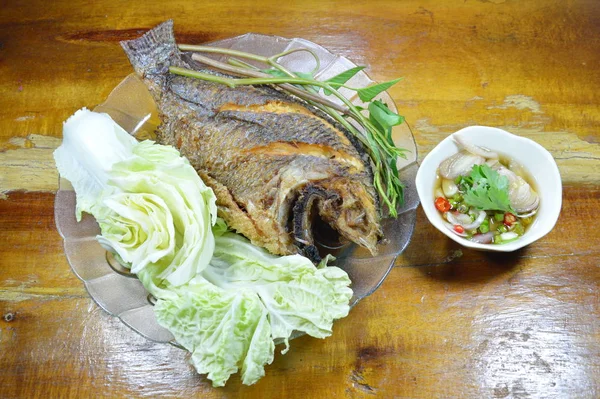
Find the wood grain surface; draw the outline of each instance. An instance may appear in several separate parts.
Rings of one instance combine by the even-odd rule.
[[[428,0],[344,2],[310,1],[152,1],[131,3],[116,1],[8,1],[0,6],[0,398],[177,397],[230,398],[370,398],[600,398],[600,231],[594,223],[600,200],[600,1]],[[208,379],[195,373],[184,350],[144,339],[96,306],[68,266],[54,222],[53,204],[58,178],[51,153],[61,142],[61,123],[78,108],[97,106],[132,69],[117,42],[137,36],[167,18],[174,18],[178,41],[196,43],[252,32],[306,38],[364,65],[377,81],[403,76],[404,80],[389,91],[413,131],[421,160],[441,139],[461,128],[474,124],[499,127],[535,140],[548,149],[557,161],[564,183],[562,215],[552,233],[527,248],[508,254],[491,254],[464,249],[433,228],[419,209],[413,240],[379,290],[356,306],[348,317],[335,323],[333,336],[323,340],[304,337],[294,340],[288,354],[277,354],[262,380],[248,388],[234,375],[225,388],[212,388]]]

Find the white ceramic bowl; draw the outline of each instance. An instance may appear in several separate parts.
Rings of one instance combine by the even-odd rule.
[[[497,128],[478,126],[472,126],[463,129],[449,136],[437,145],[423,160],[416,176],[416,187],[424,211],[430,222],[439,230],[453,240],[466,247],[482,250],[505,252],[511,252],[528,245],[541,238],[551,231],[555,225],[561,210],[562,200],[562,183],[558,168],[551,154],[540,145],[530,139],[518,136]],[[443,223],[442,217],[435,207],[434,202],[434,190],[437,168],[443,160],[460,150],[453,138],[456,134],[463,137],[472,143],[512,157],[522,165],[529,173],[534,181],[533,185],[536,189],[540,197],[540,207],[534,222],[522,237],[512,242],[500,245],[475,243],[459,236],[450,231]]]

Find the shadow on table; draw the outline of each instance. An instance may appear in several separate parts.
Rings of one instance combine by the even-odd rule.
[[[397,266],[412,267],[416,268],[422,273],[433,279],[447,282],[468,283],[484,282],[505,274],[512,274],[521,267],[528,250],[523,248],[513,252],[503,253],[478,251],[463,247],[449,239],[440,239],[436,246],[423,251],[419,248],[407,248],[405,255],[397,264]],[[413,253],[414,249],[420,253]]]
[[[511,252],[506,253],[479,251],[464,247],[444,235],[428,222],[421,208],[417,210],[416,228],[409,244],[406,249],[396,261],[395,267],[407,267],[416,268],[422,273],[433,279],[451,283],[483,283],[502,275],[513,274],[522,267],[529,252],[527,247]]]

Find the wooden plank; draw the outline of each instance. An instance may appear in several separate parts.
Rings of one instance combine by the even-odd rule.
[[[598,306],[599,270],[596,256],[560,257],[550,263],[542,257],[515,265],[490,266],[480,263],[462,264],[456,261],[446,265],[412,268],[395,268],[379,291],[356,307],[349,317],[336,323],[333,336],[325,340],[304,337],[292,342],[292,349],[284,356],[277,354],[274,363],[267,367],[267,376],[254,386],[241,388],[238,376],[234,376],[224,389],[212,390],[204,377],[197,376],[186,362],[187,355],[177,348],[148,341],[102,311],[86,297],[41,297],[0,304],[1,328],[0,392],[3,397],[88,397],[100,392],[104,397],[202,394],[206,397],[225,397],[241,390],[251,397],[266,392],[275,397],[283,397],[295,391],[311,397],[376,394],[387,397],[491,397],[505,391],[526,393],[545,392],[551,397],[582,397],[598,391],[597,381],[589,378],[600,372]],[[304,392],[306,381],[312,381],[310,392]],[[9,313],[14,319],[5,321]]]
[[[570,220],[583,220],[594,212],[600,190],[591,191],[581,187],[566,187],[562,234],[550,235],[527,250],[503,257],[464,249],[458,257],[452,242],[421,219],[413,241],[380,289],[353,309],[349,317],[336,322],[333,336],[323,341],[306,337],[293,341],[290,353],[276,356],[274,363],[267,367],[267,376],[253,387],[242,387],[236,375],[224,389],[215,390],[186,363],[186,353],[176,348],[147,341],[96,306],[70,271],[62,252],[61,239],[53,229],[52,194],[14,193],[0,203],[2,252],[3,267],[3,277],[0,281],[0,365],[1,397],[86,397],[101,392],[104,397],[201,394],[205,397],[224,397],[242,391],[250,397],[266,392],[278,398],[297,391],[308,397],[379,395],[385,397],[491,397],[506,393],[546,392],[549,397],[580,397],[599,390],[596,380],[585,377],[600,373],[600,328],[598,248],[587,244],[598,241],[598,232],[590,235]],[[561,236],[573,236],[570,249],[560,244]],[[310,392],[304,389],[307,380],[313,381]],[[427,254],[424,262],[418,255]]]
[[[220,18],[199,20],[191,4],[181,1],[174,13],[170,3],[150,2],[145,17],[107,1],[104,8],[107,15],[119,14],[119,19],[87,16],[85,7],[78,7],[69,2],[59,2],[51,9],[12,3],[3,8],[1,17],[6,27],[0,38],[5,59],[0,66],[4,78],[0,85],[0,148],[10,148],[10,143],[32,134],[60,138],[62,122],[78,108],[95,106],[103,101],[109,92],[132,71],[117,42],[135,37],[168,15],[176,19],[177,38],[181,41],[197,43],[242,34],[248,31],[310,39],[369,67],[368,71],[379,81],[404,75],[404,81],[392,88],[390,93],[413,128],[420,154],[424,154],[447,135],[465,126],[476,124],[496,126],[535,140],[549,149],[556,158],[565,182],[596,184],[600,173],[600,157],[597,132],[600,125],[599,95],[595,88],[599,79],[596,66],[600,61],[598,42],[587,38],[600,36],[600,26],[593,17],[600,14],[600,3],[592,1],[562,2],[530,1],[526,5],[508,2],[473,2],[450,8],[432,1],[413,1],[390,4],[386,2],[370,3],[342,10],[320,3],[306,2],[296,7],[271,7],[267,1],[256,3],[254,11],[262,17],[238,21],[234,4],[206,1],[205,6],[216,11]],[[0,154],[0,170],[5,169],[0,191],[21,190],[50,191],[56,188],[56,180],[51,172],[50,150]],[[325,15],[317,30],[312,25],[292,23],[295,13],[309,20]],[[25,153],[32,158],[31,166],[19,163]],[[45,68],[38,67],[39,59],[45,59]],[[31,177],[19,179],[18,170]],[[518,18],[521,14],[536,18]]]
[[[556,258],[551,264],[544,258],[536,258],[524,264],[486,267],[483,263],[462,264],[456,261],[446,265],[395,269],[379,291],[356,307],[349,317],[338,322],[333,336],[324,340],[303,337],[292,342],[292,349],[284,356],[277,354],[274,363],[267,367],[267,376],[254,386],[242,388],[235,375],[224,389],[212,390],[204,377],[197,376],[186,362],[187,356],[183,351],[165,344],[153,343],[139,336],[114,318],[107,315],[86,297],[34,298],[18,302],[0,303],[1,327],[0,393],[5,397],[88,397],[97,392],[106,397],[167,395],[176,396],[202,393],[206,397],[225,397],[241,390],[251,397],[265,391],[274,397],[283,397],[293,392],[302,392],[309,397],[356,396],[375,394],[386,397],[492,397],[503,392],[526,394],[544,391],[551,397],[594,397],[599,388],[592,376],[600,372],[598,306],[600,271],[596,264],[597,256]],[[312,381],[310,392],[304,392],[306,381]],[[12,313],[12,321],[5,320]]]

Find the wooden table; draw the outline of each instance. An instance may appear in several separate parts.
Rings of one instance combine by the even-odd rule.
[[[437,398],[600,398],[600,234],[594,219],[600,215],[600,2],[594,0],[517,2],[500,0],[447,2],[422,0],[335,3],[323,1],[153,1],[124,5],[117,1],[5,1],[0,11],[0,398],[172,397]],[[323,340],[304,337],[293,341],[289,354],[277,355],[265,378],[248,388],[234,375],[225,388],[215,389],[186,363],[186,353],[176,348],[146,340],[97,307],[68,266],[54,222],[53,203],[58,178],[51,153],[61,142],[61,123],[77,109],[101,103],[114,86],[132,70],[117,42],[135,37],[166,18],[174,18],[179,41],[197,43],[252,32],[307,38],[368,67],[368,72],[378,81],[404,76],[404,80],[389,91],[408,122],[417,141],[420,159],[448,134],[473,124],[496,126],[533,139],[551,151],[560,168],[564,185],[562,214],[554,230],[543,239],[516,253],[496,255],[464,249],[431,227],[420,209],[412,242],[380,289],[335,324],[333,337]]]

